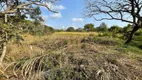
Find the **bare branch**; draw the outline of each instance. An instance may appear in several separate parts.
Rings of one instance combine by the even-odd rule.
[[[87,11],[87,15],[91,17],[91,16],[103,14],[108,15],[104,17],[106,18],[99,19],[100,20],[105,20],[103,19],[110,20],[114,20],[112,19],[119,20],[125,22],[131,23],[134,24],[139,24],[137,23],[138,19],[141,19],[140,14],[141,9],[142,5],[141,7],[142,4],[140,0],[126,0],[124,1],[123,0],[121,1],[115,1],[99,0],[90,0],[92,1],[87,0],[87,5],[86,9]],[[132,17],[132,20],[130,19],[125,18],[129,16],[131,19]],[[129,15],[124,15],[127,14]],[[94,19],[97,20],[98,20],[98,19]],[[122,1],[123,1],[123,4],[122,2]]]
[[[4,14],[12,14],[17,12],[17,9],[32,9],[30,8],[24,8],[26,7],[33,4],[38,6],[42,6],[45,7],[50,11],[54,13],[58,13],[55,11],[51,10],[47,4],[41,3],[35,1],[31,1],[33,2],[30,2],[23,4],[18,5],[17,7],[11,10],[9,9],[11,9],[9,5],[6,10],[2,12],[0,12],[1,15],[1,13]]]
[[[135,26],[132,27],[134,27],[127,41],[125,42],[128,43],[131,41],[134,34],[140,27],[141,29],[142,23],[142,14],[141,16],[142,10],[141,12],[142,6],[142,0],[87,0],[86,12],[88,13],[86,13],[87,15],[85,16],[92,17],[96,20],[98,21],[103,20],[117,20],[125,22],[131,23]],[[104,14],[102,16],[104,17],[98,16],[94,16],[97,15],[102,15],[100,14]]]

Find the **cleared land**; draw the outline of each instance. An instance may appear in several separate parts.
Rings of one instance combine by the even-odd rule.
[[[97,33],[90,32],[92,33],[67,32],[56,32],[56,33],[46,36],[42,36],[42,37],[25,34],[23,36],[25,40],[20,44],[16,44],[16,42],[10,42],[8,47],[7,54],[7,55],[4,61],[5,61],[5,68],[1,70],[5,72],[4,74],[12,80],[28,80],[26,79],[33,80],[141,80],[142,78],[142,50],[136,47],[122,45],[124,41],[119,39],[120,38],[104,37],[99,37],[98,38]],[[2,78],[1,79],[5,80],[6,79]]]

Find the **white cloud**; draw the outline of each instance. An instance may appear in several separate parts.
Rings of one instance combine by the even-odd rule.
[[[53,8],[51,9],[56,10],[62,10],[67,9],[62,5],[56,5],[51,7]]]
[[[61,13],[55,13],[49,16],[51,18],[61,18],[62,17]]]
[[[53,4],[50,2],[46,4],[49,6],[47,7],[51,8]]]
[[[76,27],[74,23],[73,22],[71,27],[74,27],[76,30]]]
[[[41,16],[44,21],[48,20],[49,16],[47,15],[43,15]]]
[[[43,2],[43,4],[45,4],[51,9],[53,6],[54,5],[50,2]],[[42,6],[40,6],[44,9],[48,9],[46,7]]]
[[[73,18],[72,21],[75,22],[83,22],[85,20],[82,18]]]
[[[49,6],[48,7],[52,10],[53,10],[57,11],[66,9],[65,6],[61,5],[54,5],[50,2],[48,3],[43,3]],[[42,8],[46,9],[48,8],[44,7]]]
[[[41,16],[43,19],[45,21],[49,19],[57,19],[62,17],[61,13],[53,13],[55,14],[47,15],[43,15]]]

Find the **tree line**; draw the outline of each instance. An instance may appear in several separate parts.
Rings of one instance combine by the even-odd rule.
[[[61,30],[55,30],[57,31],[61,31],[74,32],[110,32],[117,33],[121,33],[125,35],[127,34],[128,37],[130,33],[133,28],[134,27],[130,24],[127,25],[123,27],[121,27],[117,25],[109,26],[111,27],[107,26],[107,24],[103,22],[97,27],[95,27],[94,24],[90,23],[89,24],[85,24],[83,28],[79,28],[75,29],[74,27],[69,27],[65,30],[59,29]],[[134,34],[138,35],[142,34],[142,31],[140,30],[138,31]]]

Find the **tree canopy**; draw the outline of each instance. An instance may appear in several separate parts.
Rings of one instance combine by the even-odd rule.
[[[74,27],[70,27],[66,30],[69,32],[74,32],[75,31]]]
[[[30,18],[38,19],[42,20],[41,17],[38,16],[40,13],[41,15],[40,6],[46,7],[49,11],[56,13],[56,11],[51,10],[51,6],[48,4],[52,4],[56,2],[57,1],[59,0],[1,0],[0,3],[0,14],[4,15],[5,14],[12,14],[21,16],[22,15],[29,15],[32,17]]]
[[[84,27],[84,30],[88,32],[90,31],[94,31],[94,24],[90,24],[92,23],[88,24],[87,23]]]
[[[102,22],[98,28],[97,26],[97,31],[102,31],[103,32],[104,31],[108,31],[108,27],[107,27],[106,23]]]

